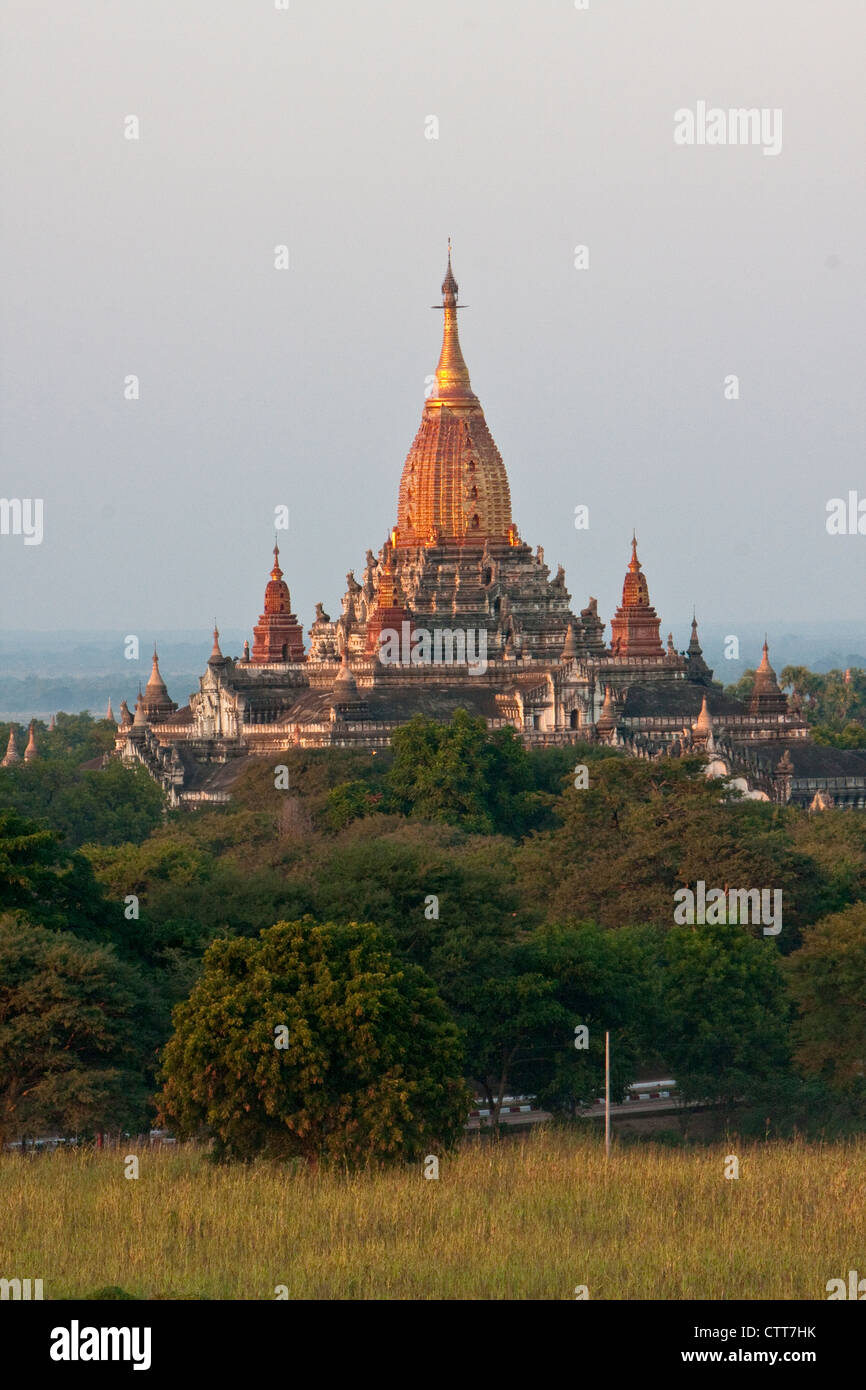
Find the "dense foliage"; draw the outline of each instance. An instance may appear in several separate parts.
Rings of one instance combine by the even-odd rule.
[[[161,791],[142,767],[128,768],[113,759],[103,768],[101,762],[114,745],[115,726],[104,720],[94,721],[86,713],[74,716],[60,713],[54,731],[35,720],[38,758],[30,764],[18,763],[0,772],[0,808],[11,808],[28,817],[42,819],[61,834],[68,845],[75,848],[87,843],[119,844],[144,839],[162,820],[165,807]],[[10,725],[0,722],[0,744],[6,749]],[[23,736],[19,732],[18,741],[23,746]]]
[[[160,1039],[160,1029],[146,979],[133,967],[121,959],[111,945],[99,945],[4,914],[0,918],[0,1145],[12,1139],[53,1133],[76,1134],[111,1128],[140,1128],[146,1123],[148,1094],[153,1082],[147,1059]]]
[[[175,1010],[175,1031],[165,1050],[162,1107],[165,1118],[183,1138],[201,1131],[216,1137],[220,1155],[244,1158],[260,1155],[314,1159],[320,1155],[357,1166],[400,1156],[419,1159],[433,1146],[450,1148],[463,1128],[469,1099],[462,1077],[458,1031],[431,985],[417,967],[398,962],[373,924],[319,924],[309,920],[278,923],[255,938],[215,941],[205,954],[202,973],[189,998]]]
[[[288,790],[276,789],[272,760],[248,761],[226,806],[168,813],[145,775],[99,762],[109,728],[82,715],[59,720],[41,763],[0,770],[0,909],[11,984],[0,996],[0,1099],[8,1135],[47,1126],[74,1133],[130,1125],[165,1064],[164,1105],[180,1132],[208,1131],[227,1152],[339,1153],[327,1116],[351,1114],[358,1127],[342,1153],[352,1161],[420,1152],[435,1131],[448,1143],[457,1068],[495,1112],[506,1092],[530,1093],[566,1115],[601,1092],[604,1030],[611,1031],[614,1091],[620,1092],[640,1068],[665,1068],[689,1097],[807,1128],[863,1126],[866,1007],[866,816],[846,810],[814,814],[742,799],[704,776],[699,760],[641,762],[595,746],[526,750],[518,739],[461,713],[446,727],[418,718],[398,734],[392,751],[287,752]],[[673,894],[701,880],[709,887],[783,890],[782,932],[767,938],[759,925],[676,925]],[[427,1109],[391,1084],[412,1015],[442,1064],[432,1081],[415,1053],[419,1096],[438,1086],[441,1106]],[[344,1009],[351,989],[359,989],[386,1031],[349,1067],[354,1023]],[[309,1048],[288,1067],[264,1035],[303,1002]],[[60,999],[51,1035],[36,1045],[33,1000]],[[121,1004],[133,995],[139,1010],[133,1036],[120,1024]],[[301,981],[318,971],[324,993],[307,995]],[[201,1088],[203,1075],[220,1078],[210,1107]],[[315,1012],[331,999],[334,1034]],[[238,1014],[223,1033],[206,1020]],[[588,768],[588,786],[573,775],[576,763]],[[14,1055],[28,1050],[26,1076]]]

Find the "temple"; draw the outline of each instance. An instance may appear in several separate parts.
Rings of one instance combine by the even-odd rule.
[[[512,725],[528,743],[605,742],[642,758],[701,753],[711,774],[733,778],[747,796],[816,807],[835,804],[866,808],[866,754],[814,746],[805,722],[780,689],[765,646],[749,706],[724,693],[704,660],[694,619],[687,650],[678,653],[670,633],[665,646],[634,536],[608,644],[594,597],[576,612],[561,564],[552,576],[540,546],[533,552],[513,518],[507,472],[470,380],[458,335],[458,290],[449,247],[442,297],[443,336],[434,383],[400,477],[395,520],[378,551],[368,550],[359,582],[350,570],[339,616],[332,620],[319,602],[307,640],[293,611],[276,544],[261,615],[239,658],[222,654],[218,631],[198,690],[181,709],[170,699],[154,651],[152,673],[131,714],[124,700],[115,746],[120,758],[143,762],[177,805],[229,799],[231,782],[249,758],[271,757],[292,748],[386,747],[396,729],[418,712],[445,721],[460,707],[484,718],[491,729]]]

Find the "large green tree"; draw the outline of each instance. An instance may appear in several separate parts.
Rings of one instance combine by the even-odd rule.
[[[737,925],[705,925],[672,928],[664,937],[661,952],[661,997],[664,1057],[685,1099],[717,1102],[729,1113],[737,1102],[789,1072],[789,1037],[791,1009],[775,943],[755,938]]]
[[[511,727],[490,732],[483,717],[473,717],[460,708],[446,725],[418,715],[393,734],[393,762],[386,781],[395,805],[406,814],[457,824],[470,831],[519,834],[528,825],[537,806],[532,794],[532,778],[527,754],[517,733]]]
[[[654,934],[645,930],[608,931],[591,922],[568,926],[543,927],[489,956],[471,982],[472,1001],[461,1016],[467,1039],[467,1068],[489,1104],[494,1124],[507,1091],[535,1095],[543,1106],[573,1114],[577,1107],[594,1103],[604,1085],[604,1037],[607,1030],[612,1036],[612,1092],[617,1099],[633,1077],[637,1062],[654,1057],[658,1027],[658,1002],[654,979]]]
[[[105,1129],[140,1128],[147,1122],[147,1098],[152,1082],[153,1054],[158,1040],[155,1003],[147,981],[135,968],[119,959],[112,948],[56,932],[8,913],[0,916],[0,1144],[16,1136],[39,1136],[55,1131],[68,1136]]]
[[[81,853],[68,851],[55,832],[10,810],[0,810],[0,911],[21,910],[34,922],[51,928],[71,930],[85,936],[108,938],[114,932],[121,936],[124,920],[119,906],[111,903],[96,880],[91,865]]]
[[[795,1062],[803,1075],[821,1078],[838,1091],[855,1089],[862,1094],[866,1080],[866,903],[859,902],[818,922],[805,930],[801,947],[786,962],[788,980],[799,1014],[795,1029]]]
[[[523,949],[526,964],[555,984],[556,998],[568,1023],[562,1031],[559,1027],[525,1063],[520,1073],[524,1087],[536,1094],[544,1107],[573,1113],[576,1107],[593,1103],[604,1091],[605,1032],[611,1033],[611,1096],[620,1101],[639,1064],[652,1062],[663,1043],[657,973],[653,966],[659,934],[648,928],[624,928],[614,933],[590,922],[574,925],[539,928]]]
[[[256,939],[217,940],[207,951],[202,974],[189,999],[175,1009],[174,1032],[164,1052],[163,1116],[181,1137],[209,1132],[220,1155],[247,1158],[258,1155],[326,1157],[357,1165],[423,1156],[431,1147],[451,1147],[464,1124],[469,1099],[463,1082],[457,1030],[428,980],[418,968],[398,962],[382,934],[372,925],[321,923],[309,918],[264,929]]]

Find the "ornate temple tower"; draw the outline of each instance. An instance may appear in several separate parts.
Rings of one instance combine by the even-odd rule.
[[[457,333],[458,286],[452,270],[450,245],[442,288],[443,335],[433,394],[425,401],[421,423],[403,466],[398,495],[397,523],[370,576],[375,590],[384,585],[384,595],[367,598],[353,585],[344,600],[344,627],[355,632],[371,619],[381,626],[400,626],[383,618],[401,608],[416,626],[431,630],[460,628],[486,631],[490,658],[559,659],[570,623],[576,655],[586,650],[586,637],[581,619],[572,614],[562,566],[552,579],[540,547],[535,554],[520,538],[512,517],[510,491],[505,467],[472,387]],[[372,652],[375,635],[367,633],[362,650]]]
[[[399,548],[424,547],[438,544],[469,545],[482,549],[485,542],[515,543],[516,531],[512,524],[510,494],[505,467],[487,425],[479,400],[472,391],[468,370],[461,351],[457,325],[458,287],[452,271],[449,241],[448,262],[442,287],[444,322],[441,352],[435,375],[436,389],[426,402],[421,424],[404,465],[399,492],[397,526],[393,541]]]
[[[698,635],[697,617],[693,616],[691,627],[691,635],[686,654],[687,666],[687,678],[691,681],[698,684],[708,685],[712,682],[713,671],[707,665],[704,659]]]
[[[705,748],[707,752],[714,752],[714,731],[712,718],[709,711],[707,694],[703,693],[701,708],[697,720],[691,725],[691,737],[694,745]]]
[[[749,714],[755,716],[777,716],[789,713],[787,701],[778,684],[776,674],[769,661],[767,642],[765,638],[761,663],[755,672],[755,681],[749,705]]]
[[[650,604],[647,581],[637,556],[636,539],[633,535],[632,551],[623,586],[622,603],[611,622],[611,653],[614,658],[638,657],[643,658],[664,658],[664,651],[659,634],[660,620],[655,610]]]
[[[383,551],[383,561],[379,568],[375,602],[367,622],[367,653],[372,654],[378,650],[381,633],[387,629],[395,632],[403,639],[403,622],[409,623],[409,635],[412,629],[411,617],[404,601],[395,564],[393,547],[388,542]]]
[[[29,727],[29,736],[27,745],[24,754],[24,761],[28,763],[34,760],[38,757],[38,751],[35,739],[35,721],[31,720]]]
[[[166,686],[159,670],[157,649],[154,647],[152,670],[143,694],[139,699],[143,718],[148,721],[164,719],[176,711],[178,707],[176,702],[170,699]]]
[[[21,760],[15,742],[14,725],[10,725],[10,729],[6,752],[0,763],[3,767],[11,766]]]
[[[306,661],[302,629],[291,609],[290,591],[283,578],[283,573],[279,565],[279,549],[275,542],[274,551],[274,564],[265,590],[264,611],[255,627],[251,661],[253,665],[276,663],[300,663]]]

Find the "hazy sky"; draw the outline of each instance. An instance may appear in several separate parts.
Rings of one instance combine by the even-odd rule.
[[[5,2],[2,24],[2,285],[0,406],[3,496],[45,499],[43,544],[0,535],[0,628],[124,629],[148,639],[175,628],[253,627],[269,569],[275,506],[289,505],[292,525],[280,544],[294,607],[306,629],[317,599],[335,617],[346,579],[395,522],[398,481],[438,355],[442,315],[435,313],[450,233],[461,294],[463,351],[509,476],[520,535],[564,567],[576,609],[596,594],[606,622],[618,600],[634,525],[654,604],[682,647],[693,602],[707,623],[866,618],[866,536],[828,536],[825,503],[854,489],[864,500],[864,36],[864,0],[592,0],[583,12],[570,0],[290,1],[286,12],[269,0],[67,0],[57,5]],[[775,157],[752,145],[675,145],[674,111],[707,106],[781,109],[782,149]],[[574,530],[575,505],[590,506],[590,530]],[[140,377],[140,400],[124,400],[124,378]],[[274,269],[274,246],[289,246],[289,270]],[[739,376],[739,400],[724,399],[727,375]],[[574,268],[576,245],[589,246],[589,269]],[[127,116],[139,118],[140,139],[123,138]]]

